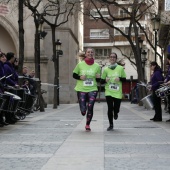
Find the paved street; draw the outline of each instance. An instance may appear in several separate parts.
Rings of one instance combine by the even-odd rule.
[[[168,113],[163,113],[163,122],[152,122],[148,119],[153,118],[154,112],[153,110],[148,111],[142,107],[128,102],[123,102],[121,108],[118,120],[114,122],[114,130],[107,133],[108,122],[106,113],[107,107],[105,102],[95,104],[93,120],[91,124],[92,132],[86,132],[84,128],[85,126],[85,117],[80,115],[78,104],[66,104],[60,105],[58,109],[55,110],[49,105],[45,112],[36,112],[29,115],[26,119],[15,124],[0,128],[0,170],[170,170],[170,122],[165,122],[169,117]]]

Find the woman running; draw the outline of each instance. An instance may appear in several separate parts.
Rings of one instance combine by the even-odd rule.
[[[100,66],[96,63],[94,61],[94,52],[92,48],[87,48],[87,50],[85,52],[85,58],[83,61],[79,62],[73,71],[73,79],[74,77],[77,81],[75,89],[77,92],[78,100],[80,108],[81,113],[84,117],[85,116],[87,111],[87,116],[85,129],[88,131],[90,131],[90,123],[92,119],[93,115],[93,109],[94,105],[97,95],[98,88],[97,87],[97,82],[101,81],[100,80]],[[88,103],[88,105],[85,104]]]
[[[109,126],[107,129],[107,131],[109,131],[113,129],[113,116],[115,120],[118,118],[118,115],[121,103],[122,97],[122,82],[126,81],[126,75],[123,67],[117,64],[117,54],[113,52],[109,55],[109,59],[110,65],[104,69],[104,70],[101,77],[101,83],[106,83],[105,86],[105,95],[107,103],[108,108],[108,112]]]

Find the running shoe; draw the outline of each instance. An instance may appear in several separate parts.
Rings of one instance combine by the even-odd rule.
[[[112,131],[113,130],[113,126],[109,126],[107,129],[107,131]]]
[[[85,126],[86,131],[91,131],[90,126],[88,125]]]
[[[117,120],[118,118],[118,113],[114,113],[114,119]]]
[[[86,114],[86,112],[81,112],[82,116],[85,116]]]

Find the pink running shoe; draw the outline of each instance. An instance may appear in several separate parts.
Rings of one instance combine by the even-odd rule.
[[[86,131],[91,131],[90,126],[88,125],[85,126]]]

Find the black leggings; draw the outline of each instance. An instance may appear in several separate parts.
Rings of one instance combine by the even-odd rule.
[[[84,116],[86,113],[87,110],[87,120],[86,124],[89,125],[90,125],[91,119],[92,121],[93,113],[93,109],[94,105],[97,95],[97,91],[94,91],[90,92],[77,92],[78,99],[81,113]],[[88,101],[88,105],[87,103]]]
[[[158,98],[155,92],[154,90],[152,94],[154,107],[155,112],[154,119],[162,120],[162,112],[161,103],[161,99],[159,96]]]
[[[118,114],[119,112],[121,101],[121,99],[118,99],[110,96],[106,96],[106,99],[108,107],[108,117],[110,125],[113,126],[113,112]]]

